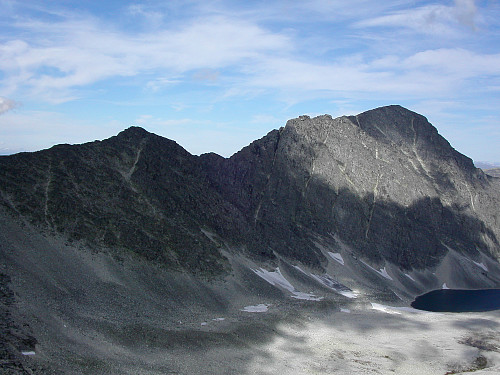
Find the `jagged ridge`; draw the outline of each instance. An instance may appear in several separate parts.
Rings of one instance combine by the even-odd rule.
[[[319,240],[334,248],[346,243],[355,255],[376,263],[391,262],[405,269],[431,267],[451,248],[474,257],[480,251],[499,258],[498,182],[474,167],[471,160],[455,150],[424,117],[399,106],[388,106],[369,111],[359,115],[334,119],[327,115],[314,118],[303,116],[289,121],[284,128],[272,131],[228,159],[212,154],[194,156],[172,141],[133,126],[108,140],[75,146],[63,145],[32,154],[21,154],[0,158],[0,191],[3,205],[43,227],[98,246],[125,249],[170,267],[211,274],[223,273],[229,267],[219,249],[224,242],[259,260],[272,261],[278,255],[322,270],[326,260],[317,245]]]

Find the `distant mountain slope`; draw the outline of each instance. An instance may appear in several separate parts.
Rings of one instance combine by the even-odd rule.
[[[488,169],[499,168],[500,166],[500,162],[494,162],[476,161],[478,162],[474,162],[475,166],[484,170]]]
[[[500,168],[493,168],[489,169],[485,169],[484,172],[489,175],[492,176],[496,177],[500,177]]]
[[[356,116],[333,119],[328,115],[311,118],[305,116],[289,121],[283,129],[275,130],[228,159],[212,154],[194,156],[172,141],[133,127],[108,140],[73,146],[61,145],[35,153],[24,153],[0,158],[0,192],[3,205],[42,227],[97,246],[126,249],[173,268],[213,274],[224,272],[228,265],[215,240],[206,235],[206,231],[213,233],[221,240],[241,247],[245,254],[264,260],[273,260],[277,254],[320,269],[327,263],[317,244],[322,241],[334,247],[341,242],[351,246],[355,254],[376,263],[390,262],[406,269],[427,267],[435,264],[451,249],[476,257],[482,252],[499,259],[499,183],[475,168],[471,160],[453,149],[449,144],[424,117],[399,106],[377,108]]]

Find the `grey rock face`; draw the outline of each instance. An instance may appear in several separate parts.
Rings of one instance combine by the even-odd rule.
[[[311,118],[305,116],[289,121],[285,127],[252,144],[222,164],[225,172],[217,171],[221,192],[238,205],[268,241],[268,245],[276,252],[321,267],[322,257],[313,241],[315,235],[328,236],[337,235],[363,256],[375,262],[387,260],[404,268],[424,268],[434,264],[451,248],[473,255],[482,251],[498,257],[498,181],[490,178],[474,166],[471,160],[454,150],[449,144],[424,117],[398,106],[391,106],[370,111],[356,116],[333,119],[328,115]]]
[[[229,267],[219,249],[223,242],[229,243],[251,257],[272,262],[278,256],[303,263],[313,268],[322,269],[326,261],[317,244],[319,239],[334,248],[341,242],[350,245],[354,256],[376,263],[391,262],[404,269],[425,268],[434,265],[451,249],[475,257],[481,252],[500,260],[499,223],[500,181],[475,168],[471,160],[455,150],[424,117],[399,106],[388,106],[353,116],[333,119],[327,115],[314,118],[303,116],[289,121],[284,128],[272,131],[228,159],[212,154],[193,156],[172,141],[153,135],[139,128],[131,128],[108,140],[76,146],[61,145],[41,152],[0,158],[0,183],[1,203],[17,214],[41,226],[75,239],[110,248],[122,248],[171,267],[198,273],[221,274]]]

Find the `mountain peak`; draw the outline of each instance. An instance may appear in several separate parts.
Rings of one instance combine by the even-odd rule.
[[[429,123],[425,117],[407,109],[399,105],[391,105],[373,109],[354,116],[348,116],[351,121],[374,138],[387,140],[398,143],[405,140],[415,141],[415,138],[424,133],[437,135],[437,129]]]
[[[137,137],[142,138],[146,136],[152,134],[148,132],[148,131],[141,127],[133,125],[126,129],[120,132],[118,135],[120,137],[134,138]]]

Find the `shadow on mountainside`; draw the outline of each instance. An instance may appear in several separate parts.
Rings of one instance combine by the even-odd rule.
[[[1,225],[1,256],[4,267],[13,277],[11,286],[17,301],[9,307],[17,318],[13,326],[28,327],[37,354],[34,358],[20,357],[18,348],[11,342],[6,343],[16,359],[28,369],[47,368],[58,373],[103,374],[161,374],[165,373],[192,374],[251,373],[257,367],[281,362],[284,354],[307,361],[323,358],[315,344],[311,346],[310,326],[327,333],[326,326],[335,327],[329,340],[320,341],[321,347],[329,348],[332,343],[349,342],[350,332],[356,332],[358,336],[383,334],[389,341],[392,332],[434,332],[436,327],[422,320],[416,320],[403,315],[389,315],[375,311],[356,312],[354,303],[345,297],[339,304],[309,301],[292,301],[258,286],[257,282],[267,284],[253,274],[254,279],[206,282],[190,275],[169,271],[147,260],[91,252],[84,247],[72,246],[46,235],[42,236],[30,225],[18,226],[10,215],[3,215]],[[240,311],[250,300],[271,305],[268,313],[245,313]],[[491,328],[491,324],[471,321],[473,329]],[[337,313],[339,306],[350,308],[352,303],[353,315]],[[350,367],[349,361],[342,361],[337,365]],[[350,351],[342,349],[346,359]],[[462,328],[467,330],[467,322],[463,322]],[[223,317],[224,321],[212,320]],[[22,315],[18,309],[23,306]]]
[[[371,193],[361,195],[349,188],[334,188],[308,170],[318,151],[310,143],[300,143],[300,154],[284,150],[296,145],[298,137],[291,128],[287,130],[288,145],[283,145],[283,131],[273,131],[227,160],[212,154],[195,157],[174,142],[137,128],[131,128],[105,141],[75,146],[61,145],[41,152],[21,154],[0,158],[0,202],[22,216],[41,226],[62,234],[71,240],[85,242],[89,245],[123,249],[170,268],[211,276],[223,275],[229,271],[227,260],[219,253],[224,241],[258,260],[275,261],[275,253],[321,270],[327,261],[314,242],[315,235],[327,237],[336,235],[358,254],[374,263],[391,262],[405,269],[424,268],[435,265],[449,248],[474,256],[480,251],[486,253],[500,246],[496,234],[479,219],[471,216],[468,204],[446,206],[437,198],[422,198],[406,206]],[[439,186],[447,186],[450,194],[454,188],[446,175],[441,175]],[[489,183],[478,179],[478,185]]]
[[[455,203],[445,206],[439,198],[423,197],[406,206],[392,200],[382,189],[377,197],[372,193],[361,195],[348,187],[335,188],[309,170],[318,156],[318,151],[308,143],[281,145],[284,131],[275,130],[228,159],[209,154],[201,157],[217,192],[239,210],[253,229],[249,234],[247,245],[252,253],[272,257],[273,251],[292,260],[298,260],[314,268],[322,269],[327,261],[314,242],[316,235],[326,237],[337,236],[352,248],[355,253],[375,263],[382,263],[386,260],[405,269],[421,269],[435,265],[451,248],[468,255],[477,256],[479,251],[493,255],[499,251],[499,242],[494,232],[480,219],[471,215],[470,203]],[[439,189],[446,188],[448,194],[458,194],[449,176],[436,169],[433,178]],[[479,189],[491,182],[480,174],[475,178],[472,170],[470,179]],[[292,129],[287,129],[287,140],[300,138]],[[300,147],[300,153],[284,152],[292,147]]]

